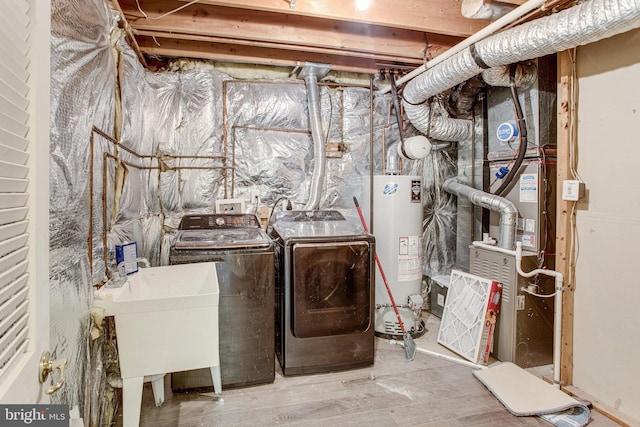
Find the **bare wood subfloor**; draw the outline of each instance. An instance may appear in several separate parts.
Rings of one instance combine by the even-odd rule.
[[[510,414],[502,405],[472,374],[471,368],[426,354],[417,353],[414,361],[407,361],[402,347],[391,345],[388,340],[376,338],[376,358],[373,366],[349,371],[304,376],[284,377],[278,370],[273,384],[238,389],[224,390],[221,399],[211,393],[172,393],[169,381],[170,375],[166,375],[165,402],[162,407],[155,408],[150,383],[144,385],[140,425],[157,427],[226,426],[347,426],[427,426],[432,427],[479,426],[552,426],[538,417],[517,417]],[[436,328],[427,323],[429,332],[415,342],[422,348],[434,347]],[[593,410],[589,426],[604,427],[619,425]],[[118,413],[116,426],[122,424],[121,413]]]

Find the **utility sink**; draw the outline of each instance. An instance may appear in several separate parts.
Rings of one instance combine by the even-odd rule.
[[[139,424],[140,406],[144,377],[152,376],[156,406],[164,402],[163,379],[165,373],[210,367],[215,393],[221,394],[218,321],[219,288],[214,262],[143,268],[128,276],[128,280],[120,288],[102,289],[95,294],[94,306],[104,308],[104,316],[114,316],[124,397],[123,409],[125,426],[135,426]]]
[[[128,280],[120,288],[102,289],[101,293],[105,299],[96,300],[96,305],[105,309],[105,315],[110,316],[171,310],[189,309],[206,306],[218,306],[219,292],[216,271],[214,262],[166,266],[143,268],[128,276]]]

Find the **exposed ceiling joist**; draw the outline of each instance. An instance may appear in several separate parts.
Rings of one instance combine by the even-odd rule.
[[[331,64],[332,69],[375,74],[382,63],[384,67],[413,68],[444,52],[485,25],[485,21],[471,20],[461,17],[460,0],[409,0],[401,2],[386,0],[376,0],[365,13],[355,10],[355,0],[296,0],[292,6],[289,0],[200,0],[196,3],[179,0],[110,0],[124,17],[129,41],[143,59],[156,63],[179,57],[262,65],[294,66],[306,62],[319,62]]]
[[[460,2],[448,0],[371,0],[366,10],[359,10],[355,0],[207,0],[200,0],[199,3],[222,6],[306,16],[327,19],[378,25],[464,37],[471,35],[487,25],[488,21],[470,20],[461,16],[460,9]]]

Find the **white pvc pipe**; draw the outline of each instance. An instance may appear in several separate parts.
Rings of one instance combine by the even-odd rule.
[[[529,272],[524,272],[521,265],[522,261],[522,242],[516,242],[516,250],[514,251],[493,246],[480,241],[473,241],[473,246],[483,248],[500,253],[511,255],[515,255],[516,263],[516,269],[519,275],[526,278],[541,274],[553,277],[555,278],[555,295],[554,332],[553,355],[553,384],[555,388],[560,388],[560,371],[561,353],[562,313],[563,274],[554,270],[542,269],[536,269]]]
[[[495,252],[499,252],[505,254],[513,256],[517,255],[516,254],[514,250],[507,249],[496,246],[493,245],[483,241],[473,241],[472,244],[474,247],[478,247],[490,250]]]
[[[560,388],[560,373],[561,351],[562,313],[563,279],[562,273],[553,270],[541,269],[536,269],[529,272],[524,272],[521,267],[522,255],[522,242],[516,242],[516,266],[518,274],[524,277],[531,277],[540,274],[550,276],[555,278],[555,289],[556,293],[555,297],[554,330],[553,359],[553,384],[555,388]]]
[[[526,14],[543,5],[546,0],[530,0],[509,13],[480,30],[433,59],[412,71],[406,75],[398,79],[395,83],[399,87],[408,81],[421,74],[432,67],[467,48],[473,44],[489,36],[503,27],[512,23]],[[390,92],[390,86],[380,90],[381,95]]]

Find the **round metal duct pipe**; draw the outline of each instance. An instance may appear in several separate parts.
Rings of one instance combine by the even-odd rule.
[[[511,64],[540,57],[597,41],[640,27],[640,0],[590,0],[555,14],[525,23],[480,41],[433,67],[409,82],[403,92],[403,102],[407,116],[413,125],[422,132],[437,138],[434,134],[435,124],[452,125],[447,121],[443,120],[436,123],[429,119],[429,107],[426,102],[429,98],[469,79],[487,69]],[[467,120],[466,133],[460,133],[464,136],[471,136],[471,123]],[[459,130],[464,130],[462,124]]]

